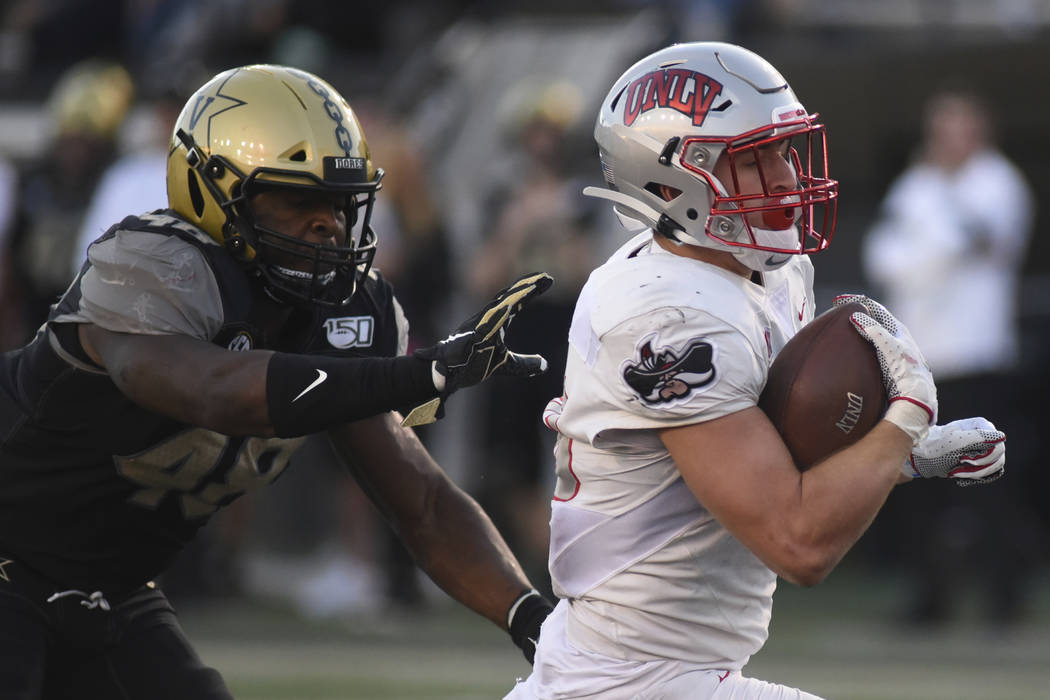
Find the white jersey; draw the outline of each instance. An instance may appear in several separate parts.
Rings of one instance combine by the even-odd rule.
[[[767,636],[776,575],[715,520],[689,490],[657,433],[660,429],[710,420],[756,405],[773,358],[793,334],[813,317],[812,263],[801,255],[779,270],[765,273],[761,285],[718,267],[662,250],[648,231],[633,238],[591,275],[579,298],[571,326],[564,395],[549,406],[544,419],[557,433],[557,482],[552,509],[550,567],[555,593],[569,602],[566,626],[568,641],[580,648],[627,660],[680,659],[701,668],[740,669],[763,644]]]
[[[909,328],[938,380],[990,372],[1006,372],[1015,366],[1021,350],[1017,303],[1021,298],[1018,282],[1032,228],[1034,201],[1027,183],[1016,167],[997,151],[984,149],[951,174],[925,163],[912,166],[893,183],[882,206],[882,216],[863,241],[862,256],[866,274],[885,290],[885,304]],[[973,325],[979,317],[981,331],[975,333]]]

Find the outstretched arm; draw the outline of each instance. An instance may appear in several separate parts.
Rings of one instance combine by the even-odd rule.
[[[105,370],[124,394],[141,406],[181,421],[232,435],[293,437],[323,431],[337,425],[411,405],[428,406],[419,422],[429,422],[440,416],[441,402],[455,390],[477,384],[496,373],[530,376],[544,371],[547,362],[540,356],[515,354],[502,343],[507,326],[527,303],[550,286],[551,278],[542,272],[523,277],[502,292],[444,342],[403,358],[343,358],[293,354],[260,350],[233,352],[189,335],[117,333],[87,322],[78,326],[78,341],[90,360]]]
[[[411,357],[387,358],[337,358],[279,353],[263,350],[234,352],[185,335],[143,335],[111,332],[90,323],[78,327],[80,343],[91,360],[106,370],[121,391],[140,406],[189,424],[202,426],[224,434],[289,437],[322,431],[336,424],[408,405],[435,395],[430,362]]]
[[[345,425],[329,431],[335,450],[399,536],[422,569],[444,590],[455,599],[504,629],[508,626],[507,616],[513,603],[523,592],[532,588],[516,559],[484,511],[443,472],[411,430],[401,426],[397,414],[385,414]]]

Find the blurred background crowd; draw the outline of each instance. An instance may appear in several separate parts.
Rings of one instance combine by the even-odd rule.
[[[1039,435],[1050,417],[1045,395],[1050,385],[1050,241],[1045,235],[1050,197],[1050,89],[1050,0],[539,0],[535,1],[403,0],[365,3],[304,0],[5,0],[0,13],[0,340],[5,351],[28,340],[81,265],[87,244],[124,216],[165,206],[164,163],[171,124],[189,93],[220,69],[269,61],[314,71],[340,89],[360,116],[375,160],[387,172],[374,221],[381,238],[376,264],[393,282],[412,325],[411,345],[430,344],[452,322],[521,272],[546,269],[557,283],[512,329],[511,345],[549,358],[552,370],[538,382],[496,381],[452,399],[446,420],[420,433],[456,481],[481,501],[536,581],[545,581],[553,436],[539,422],[543,404],[560,393],[566,334],[576,294],[590,270],[628,237],[607,207],[580,195],[584,185],[602,183],[591,131],[599,102],[617,76],[637,58],[674,41],[727,40],[752,48],[781,69],[805,105],[828,124],[832,176],[841,181],[839,223],[833,247],[815,257],[819,310],[841,291],[863,291],[883,300],[913,328],[943,385],[944,419],[984,413],[1010,435],[1008,473],[1002,482],[975,490],[923,483],[902,488],[844,565],[910,577],[910,598],[901,602],[901,621],[932,625],[960,613],[950,592],[970,588],[990,624],[1019,621],[1050,558],[1050,477],[1041,462]],[[440,600],[319,440],[303,451],[277,487],[245,498],[217,518],[164,582],[175,599],[238,595],[279,598],[309,616],[346,615],[400,607],[424,609]]]

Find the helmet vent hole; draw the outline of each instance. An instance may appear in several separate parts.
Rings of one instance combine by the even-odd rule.
[[[303,140],[290,146],[276,156],[276,161],[285,162],[301,163],[311,161],[314,156],[314,152],[309,141]]]
[[[686,216],[691,220],[695,221],[699,217],[697,210],[690,207],[686,212]]]
[[[187,169],[187,180],[190,199],[195,214],[199,219],[203,214],[205,204],[196,173],[193,169]]]
[[[650,182],[646,184],[644,189],[665,201],[672,201],[681,195],[682,191],[674,187],[653,182]]]

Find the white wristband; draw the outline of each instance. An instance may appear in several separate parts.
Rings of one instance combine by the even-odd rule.
[[[898,400],[892,402],[884,415],[884,419],[894,424],[911,437],[914,445],[921,441],[927,434],[929,430],[930,414],[926,408],[907,400]]]
[[[536,596],[540,597],[542,595],[535,589],[531,589],[517,598],[510,608],[507,617],[507,627],[510,628],[515,614],[522,603],[531,596]]]
[[[446,379],[444,375],[440,373],[437,367],[437,361],[432,361],[431,372],[434,388],[439,392],[444,392],[446,385]]]

